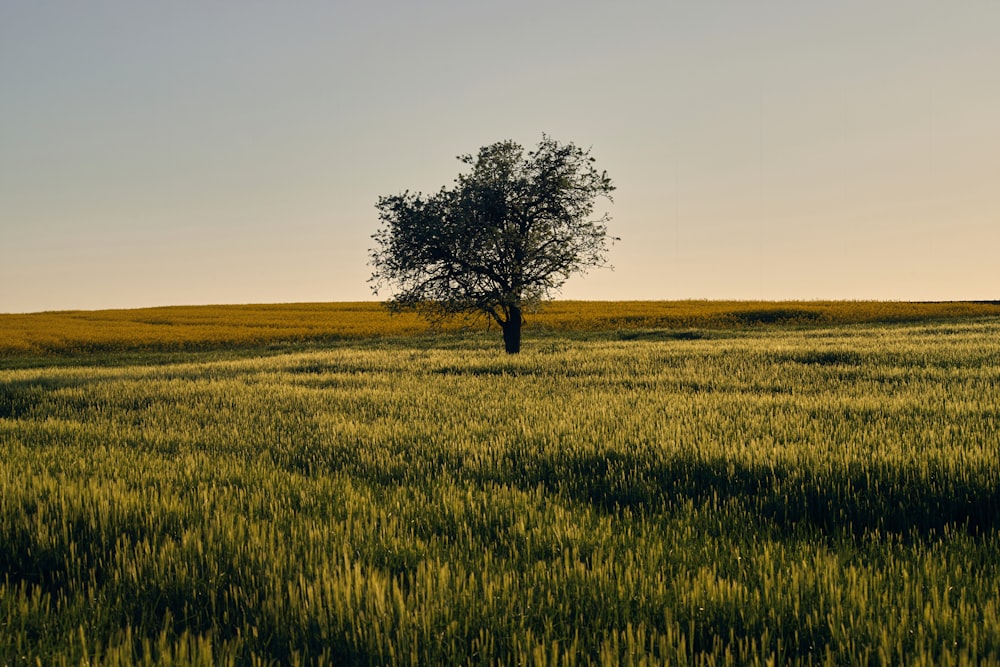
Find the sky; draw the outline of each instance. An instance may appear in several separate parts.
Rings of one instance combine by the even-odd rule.
[[[368,254],[378,223],[376,199],[405,190],[435,192],[465,168],[455,157],[507,138],[532,148],[544,134],[587,148],[617,185],[613,203],[599,200],[596,213],[610,213],[611,265],[568,280],[561,299],[761,299],[1000,300],[1000,4],[993,0],[844,2],[756,1],[381,0],[160,2],[0,0],[0,313],[198,304],[354,301],[372,299]]]

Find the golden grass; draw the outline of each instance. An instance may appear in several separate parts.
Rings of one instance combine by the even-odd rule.
[[[45,312],[29,314],[0,314],[0,356],[79,353],[98,351],[186,350],[379,337],[404,337],[426,333],[431,327],[418,314],[391,314],[378,302],[342,302],[256,305],[182,306],[119,310]],[[738,327],[765,325],[823,325],[957,319],[1000,315],[1000,302],[930,302],[813,301],[789,302],[748,301],[553,301],[527,316],[527,331],[585,332]],[[452,332],[466,326],[484,326],[482,321],[455,320],[442,328]]]
[[[959,319],[1000,315],[1000,302],[893,302],[871,301],[729,301],[688,300],[684,301],[554,301],[546,304],[529,322],[541,327],[564,331],[580,330],[592,331],[650,329],[721,328],[775,324],[794,325],[816,324],[823,325],[905,322],[928,320]]]

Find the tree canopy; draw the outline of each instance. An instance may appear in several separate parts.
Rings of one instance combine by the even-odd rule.
[[[607,232],[608,214],[592,218],[597,197],[610,199],[614,186],[605,171],[598,171],[591,153],[570,143],[564,145],[544,135],[535,150],[528,151],[510,139],[482,147],[477,154],[457,158],[471,169],[455,178],[454,186],[430,195],[408,192],[379,198],[376,205],[382,225],[373,238],[378,246],[370,251],[375,294],[387,287],[394,293],[388,304],[393,309],[416,309],[433,317],[464,313],[485,313],[502,327],[506,352],[519,352],[524,309],[552,296],[572,274],[605,265],[608,244],[614,240]]]

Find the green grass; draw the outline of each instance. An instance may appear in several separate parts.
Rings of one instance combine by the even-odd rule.
[[[12,364],[0,377],[0,664],[769,664],[997,664],[1000,654],[1000,320],[990,318],[901,324],[612,331],[604,335],[530,332],[521,356],[504,355],[494,333],[453,333],[437,348],[424,339],[395,338],[228,353],[115,354]]]

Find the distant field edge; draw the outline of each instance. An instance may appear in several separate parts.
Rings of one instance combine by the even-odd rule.
[[[391,314],[378,302],[310,303],[171,306],[129,309],[53,311],[24,314],[0,314],[0,357],[90,354],[96,352],[176,352],[384,338],[406,338],[435,332],[450,333],[486,328],[485,319],[460,319],[433,327],[415,313]],[[1000,301],[905,302],[901,301],[741,301],[691,300],[669,301],[585,301],[561,300],[547,302],[526,317],[527,334],[616,332],[624,336],[659,330],[687,331],[786,326],[805,327],[856,324],[959,320],[1000,316]]]

